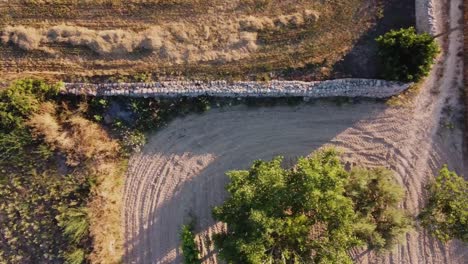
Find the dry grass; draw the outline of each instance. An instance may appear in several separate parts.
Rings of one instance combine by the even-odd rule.
[[[0,48],[0,76],[16,72],[45,73],[56,75],[70,73],[91,76],[121,73],[154,72],[155,76],[182,75],[189,77],[215,78],[232,77],[248,78],[254,75],[309,65],[319,65],[321,77],[326,78],[327,72],[324,68],[330,68],[346,54],[356,39],[368,29],[375,19],[377,12],[372,0],[344,0],[322,1],[239,0],[229,1],[223,0],[125,1],[91,1],[87,6],[79,1],[68,0],[61,3],[17,3],[0,4],[0,29],[4,30]]]
[[[122,208],[124,177],[126,169],[126,162],[117,155],[119,146],[116,141],[112,140],[100,126],[80,116],[79,113],[85,110],[87,105],[82,103],[76,112],[69,111],[65,105],[58,111],[57,106],[52,103],[43,103],[38,112],[32,115],[27,123],[36,137],[41,137],[48,145],[66,155],[68,165],[73,166],[81,165],[82,169],[91,178],[95,180],[95,184],[91,188],[90,200],[88,204],[90,224],[90,233],[93,240],[93,250],[90,256],[91,263],[120,263],[123,253],[123,236],[121,212]]]
[[[98,125],[80,116],[69,113],[58,117],[54,105],[50,103],[46,103],[41,106],[41,110],[32,115],[27,123],[31,128],[34,136],[43,137],[44,141],[51,146],[52,149],[56,149],[67,155],[67,164],[74,167],[84,161],[93,160],[91,161],[96,162],[113,157],[118,153],[119,145],[115,140],[110,139],[106,132]]]
[[[421,82],[415,83],[408,88],[408,89],[401,93],[397,95],[392,97],[386,102],[389,106],[400,107],[409,107],[413,106],[414,101],[417,95],[418,95],[423,83],[423,79]]]
[[[225,21],[221,20],[211,25],[195,25],[187,23],[174,23],[161,26],[154,26],[141,32],[117,29],[113,30],[93,30],[83,27],[59,25],[48,28],[36,28],[20,26],[9,26],[2,30],[1,40],[4,45],[11,44],[25,51],[38,50],[53,54],[57,54],[55,50],[44,45],[64,44],[81,47],[85,47],[101,55],[126,55],[141,49],[149,51],[160,60],[166,59],[167,63],[176,64],[204,61],[218,61],[227,62],[241,59],[258,50],[257,41],[257,35],[259,30],[277,30],[290,26],[298,27],[311,22],[316,22],[319,17],[319,13],[309,10],[273,17],[257,17],[251,16]]]
[[[96,177],[97,182],[92,191],[92,198],[88,205],[90,221],[90,232],[93,239],[93,250],[90,259],[92,263],[121,263],[121,259],[123,255],[123,239],[122,208],[124,177],[127,165],[126,161],[120,161],[110,161],[100,164],[93,168],[93,173]]]

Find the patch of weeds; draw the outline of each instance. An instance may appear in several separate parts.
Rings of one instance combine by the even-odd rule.
[[[132,81],[137,82],[151,82],[152,80],[152,74],[147,72],[143,73],[138,73],[133,75],[132,77]]]
[[[425,80],[420,80],[419,82],[415,83],[412,84],[408,89],[397,95],[393,96],[386,101],[387,105],[394,107],[407,107],[411,105],[414,101],[415,97],[418,95],[424,81]]]

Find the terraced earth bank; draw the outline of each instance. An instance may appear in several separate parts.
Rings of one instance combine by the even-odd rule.
[[[226,195],[224,188],[228,178],[223,173],[229,170],[247,168],[253,159],[269,159],[276,155],[285,155],[287,165],[300,155],[306,155],[325,145],[334,145],[343,151],[343,160],[348,166],[359,165],[369,167],[384,166],[394,170],[396,179],[406,190],[406,197],[402,206],[415,216],[424,204],[425,191],[424,186],[444,163],[462,175],[466,170],[463,165],[463,108],[460,92],[462,88],[462,59],[459,55],[463,48],[461,30],[455,30],[441,40],[444,52],[431,74],[421,86],[421,90],[412,103],[404,107],[391,107],[381,102],[364,102],[339,106],[333,103],[321,101],[294,107],[260,108],[237,107],[213,110],[203,115],[193,115],[174,121],[166,128],[154,135],[141,153],[132,157],[125,190],[125,211],[126,249],[125,262],[130,263],[181,263],[178,235],[181,225],[193,217],[197,220],[196,229],[198,243],[202,249],[204,263],[219,263],[210,239],[213,233],[222,231],[224,227],[211,218],[211,207],[221,203]],[[466,263],[468,248],[455,241],[444,245],[427,235],[423,230],[418,229],[408,234],[406,242],[387,255],[379,256],[358,249],[351,252],[357,263]],[[445,27],[455,28],[461,20],[460,1],[451,1],[445,17],[440,17],[439,21],[449,21]]]

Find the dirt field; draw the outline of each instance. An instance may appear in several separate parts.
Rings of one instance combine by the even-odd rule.
[[[178,235],[181,225],[193,215],[198,221],[196,227],[198,242],[202,248],[204,263],[217,263],[216,254],[209,242],[212,233],[221,231],[223,227],[213,221],[210,215],[211,207],[222,202],[226,194],[223,189],[227,179],[223,172],[232,169],[247,168],[253,159],[269,159],[276,155],[285,155],[290,162],[300,155],[306,155],[318,148],[328,144],[334,145],[342,149],[344,162],[350,165],[358,164],[366,167],[385,166],[395,171],[396,178],[406,189],[406,198],[402,206],[415,215],[424,203],[425,185],[444,163],[457,172],[463,173],[463,99],[460,93],[463,86],[461,52],[463,48],[462,31],[456,30],[450,34],[443,44],[446,51],[433,71],[423,84],[412,105],[405,107],[390,107],[383,103],[364,102],[357,104],[339,106],[324,102],[290,108],[285,107],[254,109],[239,107],[212,111],[203,115],[194,115],[172,122],[169,126],[152,137],[142,153],[132,158],[126,186],[125,212],[126,244],[127,252],[124,260],[128,263],[181,263]],[[358,263],[464,263],[468,257],[468,249],[456,241],[444,245],[428,236],[422,229],[408,234],[406,243],[387,256],[377,256],[363,252],[352,252]],[[440,21],[449,21],[441,28],[455,28],[461,20],[462,10],[459,6],[460,0],[450,1],[448,13],[441,12]]]
[[[132,74],[150,71],[154,76],[214,79],[228,78],[241,79],[269,79],[268,73],[305,79],[322,79],[336,76],[375,77],[375,47],[372,43],[375,36],[395,27],[414,25],[414,1],[396,0],[333,0],[329,1],[273,0],[166,0],[122,1],[100,0],[80,1],[76,0],[42,1],[0,1],[0,79],[15,78],[19,75],[31,74],[46,75],[72,80],[87,76],[105,76],[113,74]],[[344,57],[344,62],[337,64]],[[358,67],[348,67],[352,64]]]

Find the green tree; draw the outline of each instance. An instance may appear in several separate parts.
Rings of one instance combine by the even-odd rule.
[[[379,55],[383,65],[384,77],[392,80],[416,82],[428,74],[436,56],[440,51],[439,47],[433,37],[427,33],[417,34],[414,28],[411,27],[406,29],[392,30],[381,36],[376,39],[379,49]]]
[[[359,215],[360,220],[356,226],[358,237],[366,241],[370,249],[376,250],[382,252],[390,250],[404,239],[403,235],[411,229],[412,223],[410,216],[403,211],[398,209],[398,205],[402,200],[404,196],[404,191],[393,179],[393,173],[387,169],[381,168],[377,168],[368,170],[360,168],[353,168],[350,172],[349,181],[346,187],[346,195],[353,200],[355,212]]]
[[[374,171],[356,171],[351,176],[343,167],[335,150],[328,149],[315,153],[311,158],[301,158],[293,169],[288,170],[281,167],[282,158],[278,157],[268,162],[256,160],[250,170],[231,171],[227,173],[231,181],[227,187],[230,197],[221,205],[213,209],[214,218],[227,224],[227,232],[216,236],[215,241],[221,257],[229,263],[353,263],[346,251],[356,246],[374,245],[368,235],[373,233],[383,238],[384,242],[392,240],[394,236],[400,236],[407,228],[398,229],[385,235],[387,218],[383,215],[393,213],[387,209],[396,210],[396,205],[404,193],[394,185],[387,187],[387,181],[373,191],[364,190],[366,185],[370,185],[371,179],[379,179],[385,177],[374,176]],[[398,193],[390,195],[384,192],[396,187]],[[368,201],[362,201],[362,205],[355,201],[360,197],[368,197]],[[370,195],[376,195],[379,202],[371,201]],[[353,177],[360,188],[351,186]],[[367,233],[363,232],[365,224],[369,227]],[[375,213],[381,206],[382,212]],[[406,228],[409,221],[403,221]],[[360,210],[359,206],[363,206],[367,208]],[[387,227],[392,229],[392,224]]]
[[[445,165],[440,171],[434,182],[428,186],[429,196],[428,202],[420,215],[421,224],[433,235],[442,241],[446,242],[452,239],[459,239],[468,243],[468,182],[454,172],[449,170]]]
[[[184,260],[183,264],[201,264],[200,255],[195,239],[195,235],[193,233],[191,225],[183,225],[181,231],[180,236],[182,243],[182,249]]]

